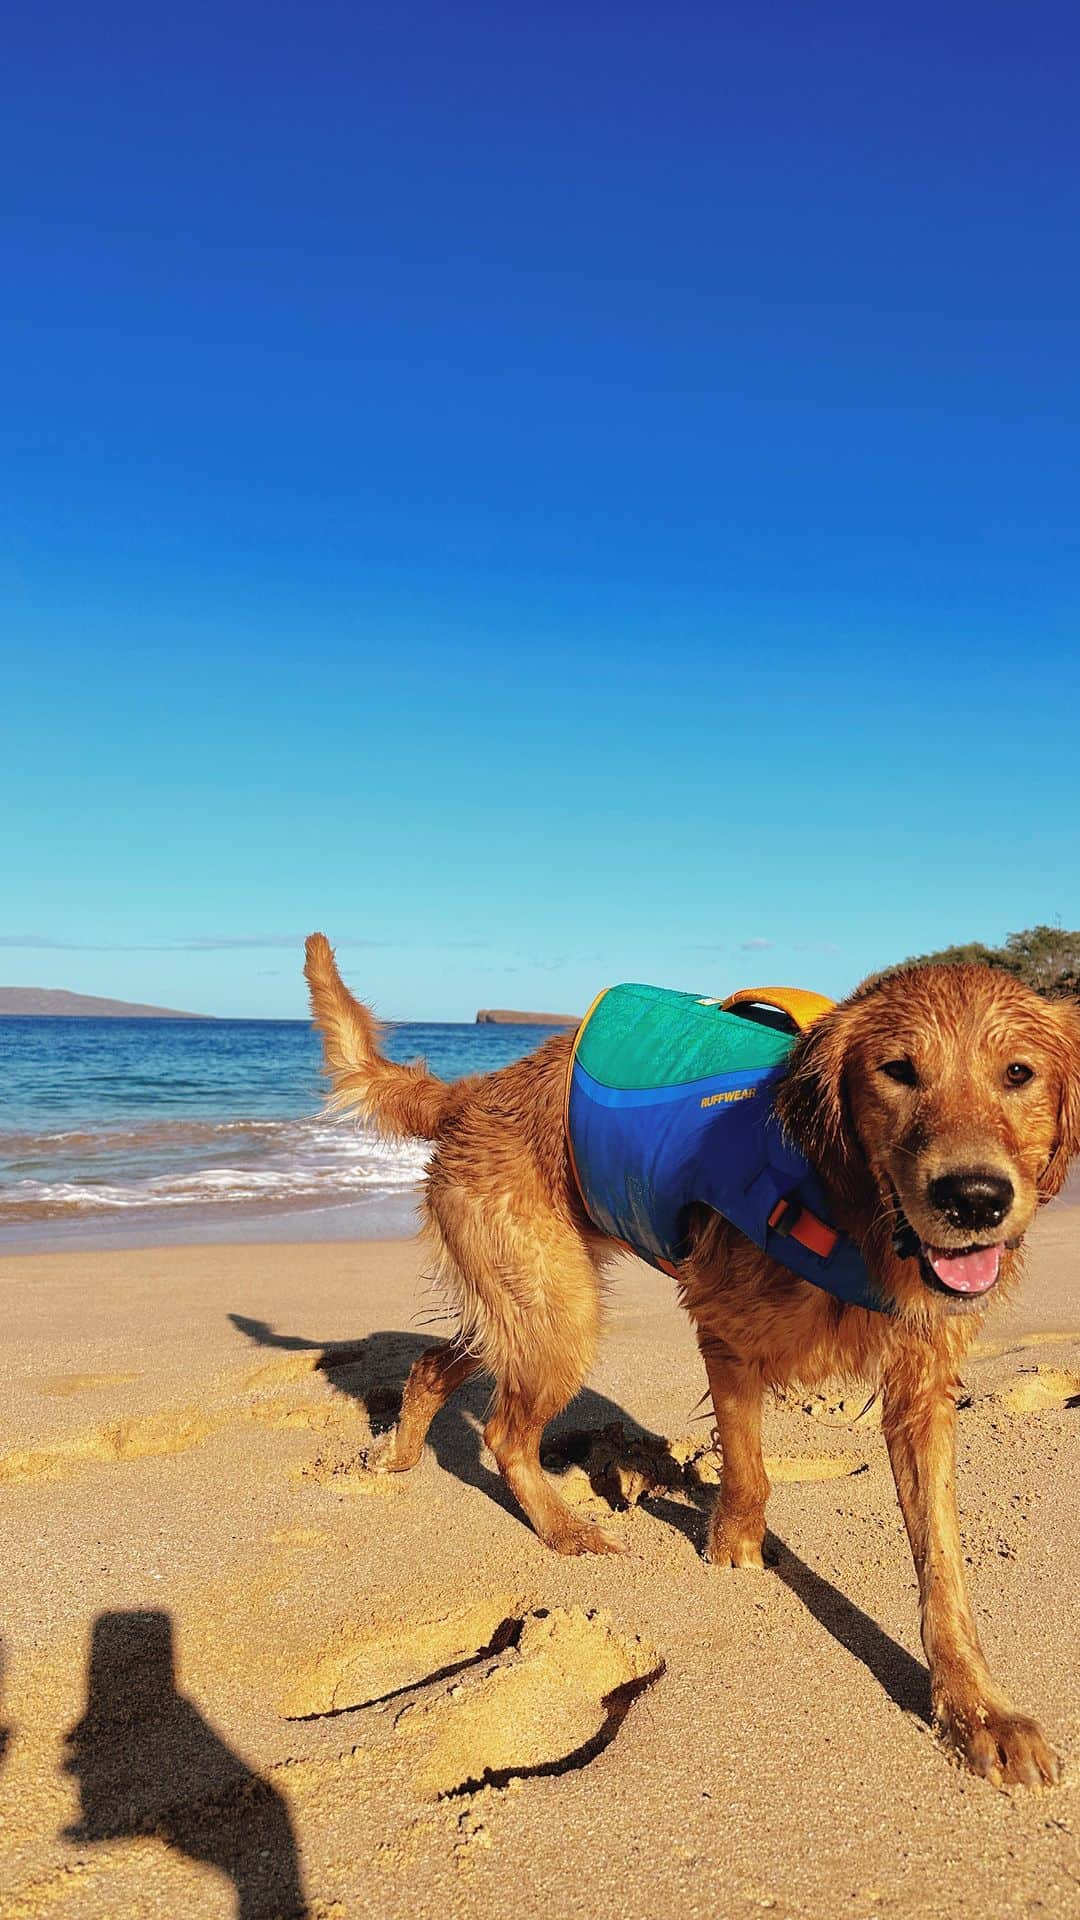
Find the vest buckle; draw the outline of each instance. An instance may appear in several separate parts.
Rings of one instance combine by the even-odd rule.
[[[792,1196],[788,1196],[779,1200],[768,1217],[768,1226],[782,1237],[789,1237],[801,1218],[803,1209],[798,1199]]]

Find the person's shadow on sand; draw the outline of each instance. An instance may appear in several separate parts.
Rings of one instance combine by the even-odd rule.
[[[778,1574],[814,1618],[847,1653],[862,1663],[899,1707],[930,1723],[929,1679],[926,1668],[842,1592],[804,1562],[772,1532],[767,1536],[767,1555]],[[380,1332],[358,1341],[323,1342],[309,1337],[276,1333],[265,1321],[230,1312],[231,1323],[255,1344],[284,1351],[317,1353],[315,1369],[324,1373],[335,1389],[356,1399],[365,1410],[374,1435],[392,1426],[396,1419],[404,1381],[413,1362],[432,1342],[412,1332]],[[466,1384],[435,1417],[427,1439],[442,1467],[468,1485],[476,1488],[527,1524],[498,1474],[483,1465],[482,1429],[488,1389],[481,1376]],[[628,1437],[644,1431],[636,1420],[608,1398],[586,1387],[549,1428],[542,1455],[560,1452],[559,1441],[570,1429],[603,1430],[618,1422]],[[712,1491],[702,1488],[699,1503],[689,1507],[657,1490],[641,1499],[642,1508],[681,1531],[700,1553],[704,1548]],[[594,1483],[596,1492],[607,1492],[603,1485]]]
[[[100,1614],[93,1628],[85,1715],[68,1736],[65,1769],[78,1780],[82,1817],[64,1836],[81,1843],[152,1834],[193,1860],[204,1862],[234,1882],[238,1920],[298,1920],[308,1912],[301,1881],[297,1849],[286,1804],[276,1790],[233,1753],[190,1701],[175,1689],[171,1616],[161,1611],[119,1611]]]

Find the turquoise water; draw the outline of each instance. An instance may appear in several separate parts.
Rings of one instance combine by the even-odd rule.
[[[307,1022],[130,1020],[0,1017],[0,1241],[38,1246],[158,1238],[219,1238],[250,1234],[259,1217],[276,1216],[267,1238],[282,1230],[282,1215],[303,1212],[311,1234],[410,1232],[415,1196],[428,1154],[422,1142],[386,1143],[350,1116],[324,1116],[319,1040]],[[546,1030],[528,1027],[408,1024],[386,1029],[385,1051],[399,1062],[424,1056],[435,1073],[450,1079],[497,1068],[541,1045]]]

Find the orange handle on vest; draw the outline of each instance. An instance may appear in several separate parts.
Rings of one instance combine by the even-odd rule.
[[[765,987],[760,988],[743,988],[729,995],[721,1004],[722,1010],[729,1011],[738,1006],[752,1004],[767,1006],[787,1014],[801,1033],[824,1014],[831,1010],[835,1003],[825,996],[807,989],[782,987]]]

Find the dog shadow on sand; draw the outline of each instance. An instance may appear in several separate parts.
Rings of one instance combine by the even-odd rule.
[[[546,1469],[558,1475],[576,1467],[587,1475],[593,1495],[614,1512],[636,1503],[683,1534],[700,1554],[705,1548],[708,1510],[716,1491],[715,1479],[703,1479],[699,1460],[665,1437],[649,1432],[613,1400],[587,1386],[547,1428],[541,1458]],[[848,1654],[861,1661],[900,1709],[929,1724],[931,1716],[928,1670],[840,1590],[801,1559],[771,1530],[765,1543],[765,1559],[813,1617]],[[281,1352],[315,1352],[314,1370],[323,1373],[332,1387],[360,1404],[375,1439],[397,1420],[404,1383],[413,1362],[434,1343],[412,1331],[379,1331],[357,1341],[329,1341],[277,1332],[265,1321],[230,1312],[231,1324],[254,1344]],[[441,1468],[528,1525],[497,1471],[486,1463],[482,1434],[491,1387],[482,1375],[466,1383],[434,1418],[427,1440]]]
[[[313,1371],[323,1374],[335,1391],[353,1400],[364,1411],[374,1442],[396,1425],[405,1380],[416,1359],[438,1342],[409,1331],[376,1332],[359,1341],[322,1341],[306,1336],[277,1333],[264,1321],[230,1312],[232,1325],[253,1343],[276,1351],[314,1354]],[[524,1522],[520,1509],[496,1469],[487,1463],[482,1435],[492,1385],[480,1374],[460,1388],[432,1422],[427,1441],[442,1469]],[[617,1424],[628,1432],[641,1433],[638,1424],[616,1403],[587,1387],[549,1427],[544,1446],[545,1465],[557,1468],[571,1464],[581,1431],[610,1429]]]

